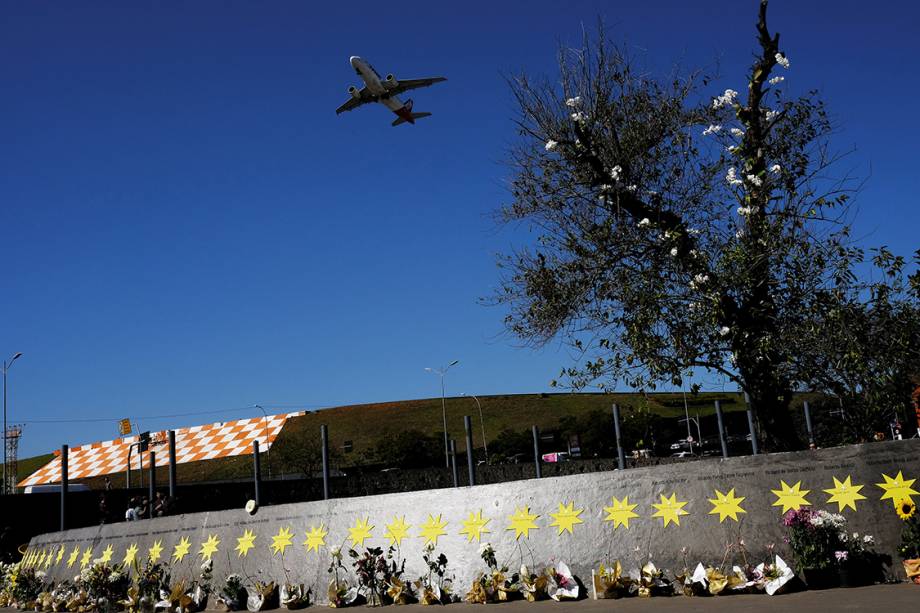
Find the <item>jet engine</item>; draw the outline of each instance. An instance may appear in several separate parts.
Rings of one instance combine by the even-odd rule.
[[[393,74],[387,74],[385,80],[383,84],[387,89],[392,89],[398,86],[398,81]]]
[[[347,90],[350,95],[354,98],[356,99],[360,98],[360,93],[359,89],[355,86],[349,86],[348,90]]]

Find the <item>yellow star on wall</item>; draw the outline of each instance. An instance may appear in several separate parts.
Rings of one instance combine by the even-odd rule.
[[[43,565],[44,560],[46,553],[43,549],[38,556],[38,560],[35,566],[40,567]]]
[[[273,555],[281,554],[283,556],[286,548],[292,545],[293,533],[289,527],[280,527],[278,533],[272,537],[272,544],[270,545]]]
[[[354,527],[348,528],[353,546],[362,546],[365,540],[371,537],[371,532],[375,526],[369,524],[368,519],[366,516],[362,521],[356,518]]]
[[[58,551],[55,562],[56,565],[60,563],[65,553],[65,546],[61,545]]]
[[[307,547],[307,552],[311,551],[320,552],[320,547],[325,545],[325,537],[329,534],[322,522],[318,528],[312,525],[306,535],[306,539],[302,544]]]
[[[459,533],[466,534],[470,543],[475,537],[479,543],[483,533],[491,533],[485,526],[492,519],[482,517],[482,510],[479,510],[477,513],[469,512],[469,517],[461,522],[463,527]]]
[[[53,561],[54,555],[54,554],[53,550],[49,550],[46,557],[45,562],[45,567],[46,569],[50,568],[51,565]]]
[[[430,514],[428,520],[421,526],[420,537],[425,538],[425,543],[432,543],[436,545],[438,540],[439,536],[447,534],[445,528],[448,522],[444,521],[442,522],[440,514],[435,517]]]
[[[604,506],[604,510],[609,514],[604,519],[604,521],[612,521],[615,529],[621,525],[628,529],[630,519],[640,517],[634,510],[638,505],[629,503],[628,496],[625,496],[621,502],[615,497],[611,497],[612,502],[612,506],[608,507]]]
[[[92,553],[92,549],[93,548],[89,547],[84,550],[80,561],[80,565],[81,569],[82,569],[89,565],[91,560]]]
[[[549,513],[555,519],[550,525],[558,528],[558,532],[557,536],[563,534],[566,530],[572,535],[574,526],[584,522],[579,516],[585,509],[574,509],[574,501],[565,506],[561,501],[559,505],[558,513]]]
[[[661,503],[652,503],[652,506],[658,510],[651,517],[661,517],[665,527],[671,523],[673,523],[679,526],[679,516],[690,514],[682,508],[688,503],[686,501],[682,502],[677,501],[675,492],[670,497],[666,497],[662,494],[660,494]]]
[[[122,563],[122,564],[126,566],[133,563],[136,559],[136,555],[138,551],[138,547],[136,543],[132,543],[128,548],[127,546]]]
[[[108,544],[104,550],[99,560],[103,564],[107,565],[111,559],[114,552],[113,548],[111,544]]]
[[[860,494],[859,490],[863,488],[863,485],[853,485],[851,482],[851,476],[847,476],[843,482],[839,481],[836,477],[833,477],[834,484],[833,488],[822,490],[826,493],[831,495],[826,502],[829,504],[834,502],[838,502],[838,511],[842,512],[845,507],[849,507],[856,512],[856,501],[867,499],[864,495]]]
[[[182,537],[179,543],[174,546],[173,561],[176,562],[181,561],[189,552],[190,546],[190,542],[188,537]]]
[[[531,514],[528,506],[516,508],[515,514],[509,516],[510,524],[505,530],[514,530],[516,540],[523,536],[529,539],[529,530],[538,528],[534,520],[540,515]]]
[[[726,495],[717,489],[715,491],[716,498],[707,500],[714,506],[708,514],[718,514],[720,523],[724,522],[726,518],[730,517],[737,522],[739,513],[745,514],[747,512],[739,505],[746,497],[735,497],[735,491],[733,487]]]
[[[403,539],[409,536],[408,531],[409,533],[410,526],[405,523],[405,516],[401,517],[394,517],[391,523],[386,525],[386,531],[384,536],[388,538],[391,546],[392,545],[400,546]]]
[[[157,540],[148,550],[148,559],[152,562],[156,563],[159,559],[163,550],[162,544],[161,540]]]
[[[243,535],[237,538],[237,545],[235,549],[238,553],[238,557],[246,557],[250,549],[254,548],[254,543],[256,536],[251,530],[245,528]]]
[[[901,500],[907,499],[913,502],[912,495],[920,495],[917,491],[911,488],[916,479],[904,479],[902,475],[902,471],[899,471],[897,476],[893,479],[885,474],[882,475],[886,482],[876,484],[879,488],[883,489],[885,493],[880,500],[891,499],[894,506],[897,507],[897,503]]]
[[[210,533],[209,537],[201,546],[198,552],[203,562],[204,561],[212,559],[213,554],[217,552],[220,541],[216,535]]]
[[[77,559],[79,555],[79,546],[75,546],[68,558],[67,563],[68,568],[72,568]]]
[[[778,498],[771,506],[781,506],[783,515],[790,510],[797,510],[803,506],[810,506],[811,504],[805,497],[811,490],[801,490],[801,481],[790,487],[785,481],[781,480],[781,490],[770,490]]]

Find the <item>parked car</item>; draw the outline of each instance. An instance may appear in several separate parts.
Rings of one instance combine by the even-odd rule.
[[[676,458],[691,458],[695,457],[695,454],[689,451],[682,451],[671,454],[671,457]]]

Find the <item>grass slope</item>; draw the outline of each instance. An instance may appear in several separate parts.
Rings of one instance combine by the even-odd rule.
[[[321,410],[288,420],[273,448],[280,450],[285,445],[304,437],[319,437],[320,425],[328,425],[331,449],[341,449],[347,440],[351,442],[354,451],[342,456],[345,464],[359,464],[366,462],[373,449],[399,432],[412,429],[429,433],[442,432],[441,398],[426,399],[344,406]],[[528,394],[479,397],[487,440],[492,441],[502,430],[524,431],[535,425],[544,431],[554,430],[563,416],[576,417],[600,410],[609,414],[613,403],[651,412],[665,418],[675,419],[684,416],[683,394],[679,393],[657,393],[646,396],[628,393],[609,394]],[[177,465],[177,476],[180,482],[210,481],[248,477],[251,472],[251,460],[247,455]],[[482,447],[482,432],[477,405],[473,397],[452,397],[445,400],[448,422],[448,432],[458,440],[464,437],[463,415],[471,415],[473,422],[475,447]],[[712,416],[716,399],[720,400],[725,412],[743,411],[745,407],[740,393],[701,393],[687,398],[691,415]],[[19,480],[23,479],[52,459],[52,453],[19,461]],[[124,484],[124,472],[109,477],[117,488]],[[102,477],[85,480],[91,487],[102,487]],[[165,484],[166,472],[158,470],[158,481]],[[137,480],[137,471],[132,471],[132,478]],[[263,474],[267,474],[267,466],[263,464]]]

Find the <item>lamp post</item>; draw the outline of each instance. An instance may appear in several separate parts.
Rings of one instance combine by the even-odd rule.
[[[481,404],[477,396],[470,394],[469,396],[475,400],[478,408],[480,419],[482,434],[483,445],[484,449],[485,459],[487,465],[489,464],[488,455],[487,444],[484,426],[483,414]],[[460,395],[466,395],[465,393]]]
[[[682,386],[683,401],[685,409],[685,417],[687,424],[687,429],[688,435],[687,439],[690,449],[691,455],[693,452],[692,434],[691,432],[689,411],[685,388]],[[702,441],[697,441],[701,449]],[[699,425],[697,422],[698,433],[699,435]]]
[[[263,414],[263,434],[265,435],[266,457],[268,465],[268,477],[271,478],[271,468],[270,451],[271,447],[268,443],[268,437],[266,431],[268,420],[267,413],[265,409],[260,405],[257,404],[253,407],[260,409]]]
[[[454,360],[445,367],[437,369],[426,367],[425,370],[439,375],[441,387],[442,411],[446,467],[450,469],[450,455],[448,437],[446,414],[445,392],[444,383],[444,377],[450,368],[460,363],[459,360]]]
[[[689,429],[690,422],[693,422],[696,426],[698,434],[698,444],[701,454],[703,449],[702,444],[702,439],[700,425],[698,417],[696,418],[687,416],[686,418],[678,420],[678,423],[686,421]],[[692,452],[692,443],[691,445],[691,454]]]
[[[0,493],[4,494],[8,493],[8,469],[7,446],[7,373],[13,362],[24,354],[17,352],[7,361],[3,361],[3,367],[2,371],[3,379],[3,480],[2,489],[0,489]]]

